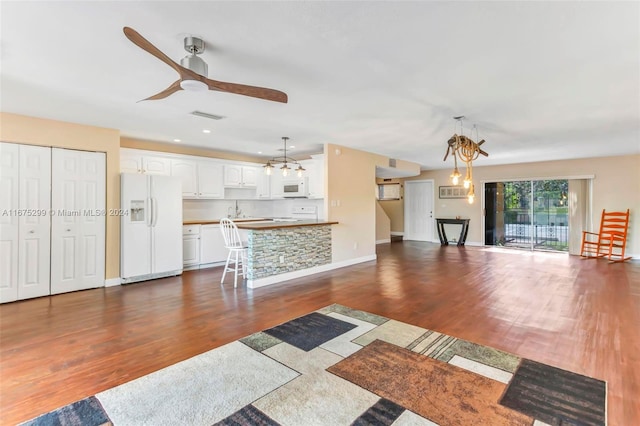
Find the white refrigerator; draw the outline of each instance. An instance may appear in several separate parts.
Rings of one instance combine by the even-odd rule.
[[[121,178],[121,208],[124,213],[121,218],[121,283],[128,283],[181,274],[183,269],[182,238],[182,184],[180,178],[167,176],[122,173]]]

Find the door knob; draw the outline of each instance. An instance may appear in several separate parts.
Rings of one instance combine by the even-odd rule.
[[[30,230],[29,233],[32,234],[36,232],[34,230]]]
[[[72,230],[70,229],[66,229],[66,232],[70,232]]]

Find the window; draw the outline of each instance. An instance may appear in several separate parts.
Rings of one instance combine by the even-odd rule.
[[[387,184],[378,184],[377,199],[380,200],[400,200],[400,183],[391,183]]]

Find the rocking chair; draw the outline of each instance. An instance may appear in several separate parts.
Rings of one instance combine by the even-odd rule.
[[[603,209],[600,225],[600,229],[598,233],[583,231],[581,250],[581,256],[587,258],[601,258],[605,257],[611,262],[623,262],[632,258],[630,257],[625,257],[625,252],[629,222],[629,208],[624,212],[607,212]]]

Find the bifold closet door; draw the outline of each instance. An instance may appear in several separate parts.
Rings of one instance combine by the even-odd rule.
[[[0,143],[0,214],[0,303],[42,296],[50,294],[50,215],[51,149],[47,147]]]
[[[54,294],[104,286],[105,270],[105,217],[106,157],[104,153],[88,152],[53,148],[52,153],[52,174],[51,263],[51,293]]]

